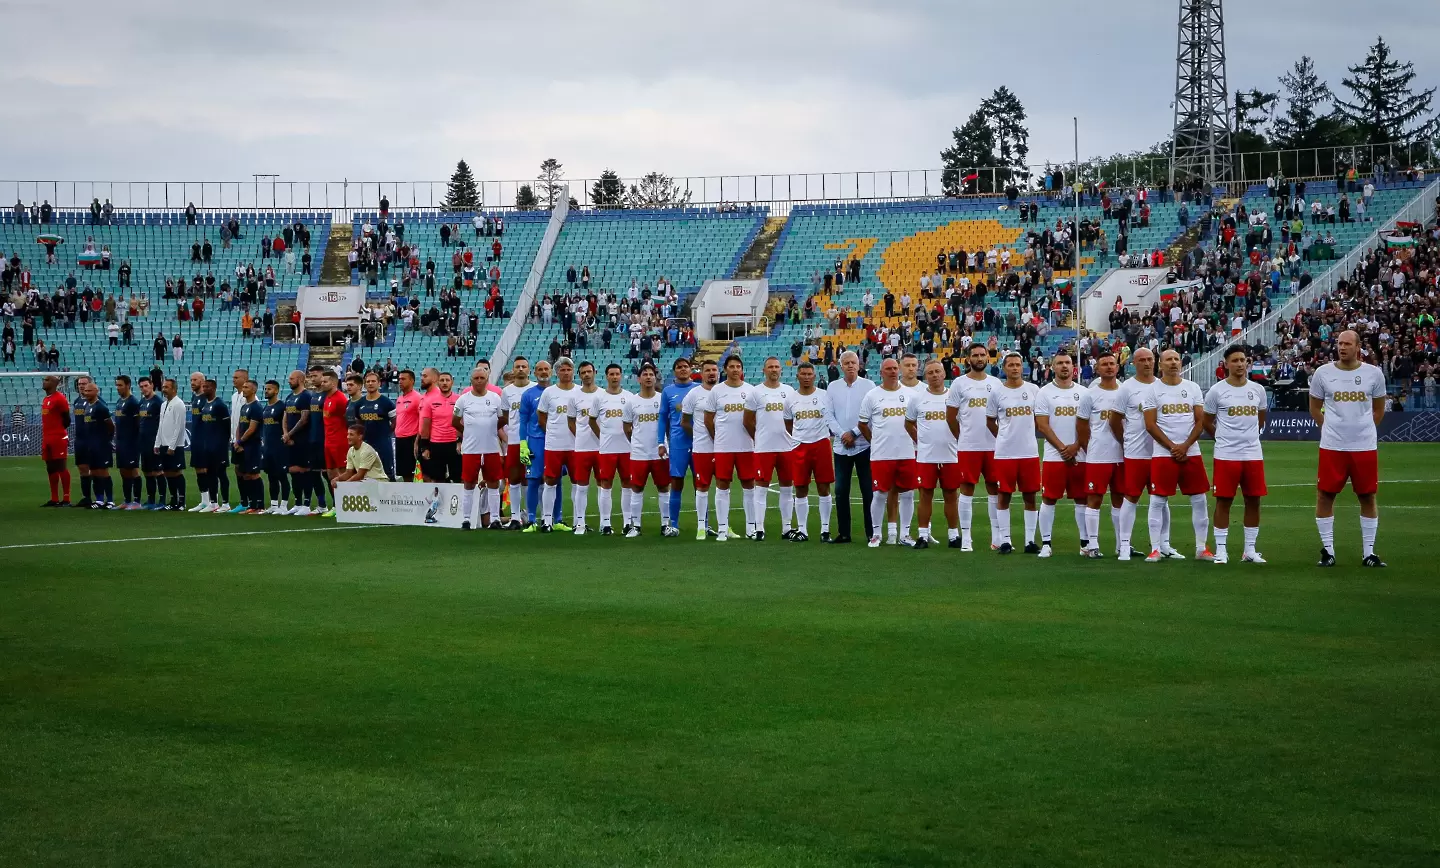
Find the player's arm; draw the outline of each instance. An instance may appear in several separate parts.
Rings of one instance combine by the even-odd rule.
[[[998,437],[998,415],[1000,409],[996,402],[993,394],[987,399],[986,410],[986,425],[992,437]]]
[[[1048,413],[1033,416],[1036,430],[1044,441],[1062,453],[1067,448],[1054,431],[1050,423],[1050,417]]]
[[[600,426],[598,417],[592,412],[587,414],[588,424],[590,428],[597,440],[600,438],[601,434]]]
[[[951,406],[947,400],[946,415],[946,422],[950,430],[952,437],[960,437],[960,426],[957,406]]]
[[[693,438],[694,434],[693,428],[694,424],[693,417],[693,413],[682,413],[681,420],[681,426],[683,430]]]
[[[1204,429],[1205,413],[1202,405],[1194,405],[1192,410],[1193,414],[1193,421],[1191,430],[1189,435],[1184,443],[1180,444],[1180,448],[1188,452],[1189,448],[1199,440],[1201,433]]]
[[[755,437],[756,429],[756,412],[747,406],[744,413],[743,422],[745,429],[752,439]]]
[[[1216,427],[1219,411],[1219,397],[1217,389],[1220,384],[1216,383],[1205,395],[1203,406],[1203,429],[1212,439],[1215,437]]]
[[[259,426],[255,419],[248,420],[245,430],[241,434],[237,442],[237,447],[243,451],[244,445],[250,441],[254,436],[258,436]]]
[[[917,402],[909,402],[905,410],[905,421],[904,426],[908,436],[918,447],[918,406]]]
[[[432,429],[432,419],[430,413],[430,408],[426,406],[421,408],[419,429],[416,441],[416,456],[428,459],[430,438]]]
[[[452,424],[456,430],[457,437],[463,434],[464,426],[464,418],[462,412],[455,412],[452,416]]]
[[[1152,408],[1143,408],[1146,430],[1155,441],[1168,451],[1173,453],[1177,446],[1168,438],[1158,424],[1158,407]]]
[[[872,414],[872,405],[869,399],[869,393],[862,399],[860,408],[857,418],[857,428],[862,438],[869,442],[873,442],[870,421]]]
[[[1076,429],[1076,440],[1077,446],[1081,449],[1088,449],[1091,437],[1091,426],[1088,415],[1077,418]]]
[[[567,415],[567,423],[572,439],[576,434],[576,430],[577,426],[575,414],[577,411],[574,405],[572,404],[570,411]]]
[[[497,418],[497,441],[499,445],[499,450],[502,455],[508,451],[508,434],[507,430],[508,422],[508,410],[502,409]]]
[[[1125,438],[1125,413],[1117,411],[1112,411],[1108,421],[1109,426],[1112,433],[1116,440],[1123,443]]]
[[[1207,409],[1203,413],[1203,418],[1202,427],[1205,433],[1214,439],[1216,432],[1217,416]],[[1263,427],[1263,420],[1260,425]]]
[[[712,439],[715,437],[715,411],[707,410],[704,416],[705,426]]]

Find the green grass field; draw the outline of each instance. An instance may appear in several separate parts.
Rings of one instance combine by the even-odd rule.
[[[1060,554],[1050,561],[976,553],[766,543],[662,540],[655,529],[639,540],[393,529],[340,529],[320,519],[38,510],[47,493],[39,459],[0,462],[0,866],[374,866],[1433,865],[1440,863],[1440,534],[1440,446],[1386,446],[1382,453],[1381,571],[1359,568],[1359,528],[1353,498],[1337,514],[1338,569],[1314,568],[1313,444],[1271,444],[1262,547],[1269,565],[1087,562],[1075,557],[1069,506],[1056,516]],[[1188,507],[1175,499],[1176,547],[1189,553]]]

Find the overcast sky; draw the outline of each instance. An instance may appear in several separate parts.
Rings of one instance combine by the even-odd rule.
[[[1032,159],[1071,158],[1071,115],[1080,115],[1081,156],[1143,148],[1165,137],[1172,122],[1176,4],[1159,0],[1048,0],[978,4],[916,0],[731,0],[722,3],[626,1],[594,2],[169,2],[165,0],[0,0],[7,46],[0,77],[0,179],[235,180],[276,172],[285,180],[442,180],[463,157],[482,180],[530,178],[543,157],[560,158],[571,178],[593,177],[606,166],[628,176],[659,169],[675,176],[936,168],[950,132],[996,85],[1009,85],[1029,109]],[[1302,53],[1311,54],[1332,86],[1381,31],[1427,86],[1440,82],[1440,23],[1413,3],[1270,0],[1228,6],[1229,86],[1278,89],[1275,79]]]

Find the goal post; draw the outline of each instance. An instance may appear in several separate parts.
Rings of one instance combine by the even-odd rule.
[[[91,377],[90,372],[69,370],[57,371],[0,371],[0,457],[32,457],[40,455],[42,429],[41,406],[44,395],[43,384],[47,377],[56,377],[60,379],[59,389],[72,403],[77,396],[78,383],[82,377]],[[101,384],[102,396],[106,391],[105,384]]]

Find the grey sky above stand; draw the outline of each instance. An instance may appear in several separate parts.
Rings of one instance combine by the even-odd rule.
[[[935,168],[950,133],[994,87],[1005,84],[1019,95],[1029,112],[1032,161],[1072,159],[1070,118],[1079,115],[1081,157],[1144,148],[1170,135],[1178,7],[1162,0],[1034,0],[1019,7],[867,0],[815,3],[738,0],[723,5],[640,2],[429,3],[187,4],[162,0],[40,2],[13,0],[5,6],[11,48],[0,74],[5,122],[0,128],[0,170],[9,179],[240,180],[259,172],[277,172],[283,180],[443,180],[462,156],[486,180],[532,177],[542,157],[558,157],[572,178],[593,177],[609,166],[628,176],[656,169],[679,175],[809,172]],[[1408,2],[1277,1],[1226,6],[1229,87],[1277,89],[1276,79],[1301,54],[1310,54],[1332,88],[1381,33],[1428,87],[1440,80],[1440,22]]]

